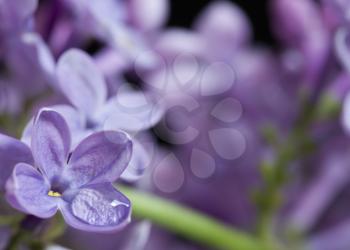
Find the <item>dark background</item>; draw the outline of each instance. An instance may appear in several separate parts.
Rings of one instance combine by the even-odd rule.
[[[248,16],[253,24],[254,36],[255,41],[264,43],[269,44],[274,44],[275,42],[271,34],[269,26],[270,26],[269,20],[268,5],[268,0],[227,0],[239,5]],[[190,27],[192,23],[200,12],[203,9],[211,2],[216,0],[171,0],[171,12],[170,19],[168,23],[169,26],[173,26]]]

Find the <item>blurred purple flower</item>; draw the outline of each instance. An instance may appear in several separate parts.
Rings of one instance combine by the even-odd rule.
[[[149,38],[165,23],[168,11],[168,0],[155,0],[149,1],[145,5],[143,1],[133,0],[126,1],[112,0],[103,0],[92,3],[82,0],[77,1],[65,0],[65,5],[73,14],[75,22],[72,23],[81,33],[101,40],[108,44],[111,48],[116,49],[128,63],[132,63],[142,52],[148,50],[149,42]],[[154,58],[151,56],[145,61],[145,66],[153,63]]]
[[[233,3],[221,0],[219,1],[215,1],[205,8],[197,18],[194,25],[195,29],[205,41],[207,49],[206,52],[212,59],[221,60],[229,60],[242,48],[246,47],[249,43],[252,37],[251,25],[245,13],[237,6]]]
[[[225,1],[218,1],[208,6],[195,22],[195,30],[175,29],[168,29],[157,36],[153,45],[153,49],[158,56],[158,65],[152,69],[144,70],[142,66],[138,67],[138,60],[135,64],[135,70],[138,76],[143,80],[145,87],[157,93],[172,107],[174,96],[179,95],[181,100],[181,96],[188,95],[196,100],[208,98],[220,99],[222,95],[230,95],[238,100],[244,109],[246,115],[253,119],[265,122],[272,119],[283,120],[285,124],[292,120],[296,112],[294,92],[287,90],[288,85],[283,83],[282,78],[284,72],[275,55],[269,49],[261,47],[251,47],[251,28],[248,19],[236,5]]]
[[[42,92],[48,85],[53,83],[54,64],[54,60],[48,47],[40,36],[34,30],[34,20],[33,15],[39,2],[35,0],[16,0],[14,1],[1,1],[0,6],[0,58],[4,59],[5,73],[1,77],[6,82],[10,82],[14,91],[15,89],[17,102],[13,104],[10,100],[6,112],[11,114],[16,112],[19,105],[23,104],[28,97],[32,97]],[[0,92],[4,92],[7,86],[0,85]]]
[[[305,249],[310,250],[345,250],[349,249],[350,245],[349,235],[350,231],[350,222],[348,219],[337,225],[310,237],[307,241],[305,245]]]
[[[20,0],[8,1],[4,0],[0,2],[0,33],[2,34],[6,33],[6,35],[13,35],[20,32],[32,22],[32,16],[38,5],[38,0]]]
[[[349,167],[347,163],[350,160],[348,152],[350,145],[348,140],[341,133],[336,136],[334,134],[333,140],[329,140],[322,148],[319,154],[314,158],[316,169],[310,171],[317,171],[304,183],[299,183],[299,192],[297,192],[297,198],[298,202],[294,205],[288,216],[288,226],[296,230],[306,233],[311,233],[319,223],[322,222],[322,216],[329,208],[336,198],[343,190],[347,188],[350,177],[349,171]]]
[[[274,16],[273,28],[277,36],[285,45],[285,53],[287,68],[293,65],[291,69],[295,71],[302,77],[298,80],[300,81],[308,86],[314,86],[318,81],[322,80],[322,74],[330,52],[330,35],[327,29],[322,15],[320,6],[312,1],[308,0],[297,0],[293,1],[285,0],[274,0],[272,3],[272,13]]]
[[[121,89],[116,95],[109,98],[107,96],[106,84],[103,77],[87,54],[78,50],[73,49],[68,51],[59,59],[56,72],[59,86],[60,89],[67,99],[74,105],[76,109],[61,106],[58,111],[65,117],[70,127],[74,131],[73,144],[77,143],[87,135],[95,131],[108,130],[122,130],[135,137],[138,133],[150,128],[158,122],[162,116],[163,112],[161,105],[149,99],[147,95],[141,92]],[[123,175],[123,179],[132,180],[141,176],[148,162],[148,156],[145,149],[139,141],[135,140],[135,149],[129,166]]]
[[[131,205],[129,200],[115,189],[111,183],[117,179],[125,169],[131,157],[132,144],[128,137],[125,133],[113,131],[106,131],[93,134],[85,139],[71,152],[71,138],[69,129],[63,117],[58,112],[43,109],[38,115],[34,122],[32,134],[31,147],[34,159],[34,165],[22,162],[16,165],[10,178],[6,184],[6,196],[9,203],[18,210],[42,218],[48,218],[52,216],[60,209],[66,222],[73,227],[81,230],[99,232],[105,232],[118,230],[124,227],[130,221]]]
[[[322,0],[323,6],[328,17],[329,25],[330,23],[330,28],[335,28],[343,25],[349,23],[350,19],[348,13],[348,12],[350,8],[350,2],[347,0]]]

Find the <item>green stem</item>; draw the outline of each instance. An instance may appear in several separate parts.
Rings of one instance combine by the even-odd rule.
[[[152,195],[152,194],[139,191],[129,188],[123,186],[118,188],[129,197],[133,205],[133,215],[141,219],[147,219],[160,226],[174,233],[209,247],[213,247],[214,249],[233,250],[268,250],[258,240],[251,236],[221,223],[205,215],[165,199]]]
[[[263,164],[262,169],[265,185],[257,196],[259,205],[258,232],[261,239],[272,244],[274,239],[271,240],[273,228],[273,221],[277,211],[282,203],[283,191],[282,189],[288,180],[288,166],[294,159],[306,156],[315,151],[315,143],[309,138],[308,131],[314,120],[325,120],[338,115],[340,111],[340,104],[327,96],[321,96],[312,103],[307,99],[304,103],[301,114],[297,120],[296,125],[284,142],[277,146],[277,156],[275,160],[272,164]],[[268,138],[272,137],[270,132]]]

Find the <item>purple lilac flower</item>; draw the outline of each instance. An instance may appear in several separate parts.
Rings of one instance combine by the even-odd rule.
[[[118,130],[122,130],[127,132],[135,137],[138,133],[150,128],[159,121],[163,113],[162,107],[155,102],[145,93],[121,89],[116,95],[108,98],[107,93],[106,84],[103,77],[91,60],[85,53],[77,50],[69,50],[59,60],[56,73],[60,89],[69,101],[75,106],[76,110],[67,108],[63,112],[69,124],[73,124],[75,137],[72,142],[76,143],[88,134],[105,129]],[[123,177],[130,180],[138,177],[143,173],[148,161],[148,157],[146,151],[140,142],[135,140],[135,150],[130,163],[130,166],[123,175]]]
[[[41,218],[51,218],[59,209],[66,222],[73,227],[81,230],[99,232],[105,232],[119,230],[130,221],[131,203],[126,197],[115,189],[111,183],[119,177],[127,166],[131,156],[132,144],[129,138],[125,133],[114,131],[107,131],[94,133],[83,140],[75,149],[71,150],[71,137],[69,129],[63,117],[55,111],[44,109],[38,115],[34,122],[32,134],[31,146],[34,162],[22,162],[22,158],[14,168],[11,176],[6,185],[6,196],[9,203],[15,208],[25,213],[31,214]],[[26,144],[16,141],[13,146],[25,148]]]
[[[116,95],[108,97],[106,83],[101,73],[97,68],[90,57],[85,53],[76,49],[72,49],[63,54],[58,61],[56,69],[57,84],[56,88],[60,90],[67,99],[71,102],[74,107],[66,105],[57,105],[50,107],[63,115],[73,133],[72,144],[76,145],[85,137],[93,132],[105,130],[122,130],[127,132],[135,138],[146,138],[142,133],[154,125],[161,119],[163,112],[162,105],[156,101],[153,97],[140,91],[133,91],[123,86],[120,87]],[[122,176],[126,180],[131,181],[140,177],[149,163],[150,158],[141,139],[139,140],[134,140],[134,151],[129,166]],[[33,121],[30,121],[23,132],[22,141],[30,144]],[[149,144],[148,138],[145,144]]]

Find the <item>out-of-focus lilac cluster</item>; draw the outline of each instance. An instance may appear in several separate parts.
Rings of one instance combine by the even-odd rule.
[[[54,216],[59,210],[69,227],[54,239],[43,241],[49,246],[56,244],[71,249],[118,249],[127,250],[150,249],[207,249],[155,226],[150,222],[131,219],[132,202],[115,188],[116,181],[160,196],[195,209],[233,227],[254,235],[268,217],[270,233],[287,249],[324,250],[346,250],[350,248],[350,94],[350,0],[269,0],[269,20],[278,45],[260,44],[254,40],[253,27],[248,17],[236,3],[222,0],[213,1],[196,18],[191,29],[166,26],[172,4],[166,0],[56,0],[48,1],[26,0],[0,0],[0,132],[0,249],[11,241],[12,223],[26,214],[37,222]],[[40,233],[52,230],[46,222]]]

